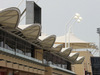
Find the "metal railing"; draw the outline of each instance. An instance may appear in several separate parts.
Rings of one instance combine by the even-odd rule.
[[[72,74],[76,74],[75,73],[71,71],[60,67],[55,65],[49,64],[49,66],[55,69],[59,69],[59,70],[67,72]]]
[[[39,60],[25,55],[12,51],[4,48],[0,47],[0,51],[6,53],[13,55],[15,55],[24,59],[25,59],[35,62],[42,64],[42,61]]]

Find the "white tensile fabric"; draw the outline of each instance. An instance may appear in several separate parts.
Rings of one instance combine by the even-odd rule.
[[[23,34],[27,39],[28,40],[32,42],[38,38],[40,34],[41,28],[42,27],[38,24],[31,24],[27,25],[22,25],[18,26],[21,30],[21,31]]]
[[[0,11],[0,25],[4,27],[5,27],[5,28],[10,30],[12,28],[16,28],[18,26],[20,18],[20,14],[21,14],[19,9],[15,7],[10,7],[12,8],[8,8]]]
[[[74,53],[70,53],[68,57],[68,59],[74,62],[77,58],[78,58],[79,54],[78,52]]]
[[[65,58],[68,57],[72,50],[72,48],[62,48],[62,51],[61,49],[60,55],[64,56]]]
[[[55,52],[60,52],[63,46],[62,44],[54,44],[52,50]]]
[[[83,56],[79,57],[78,57],[75,62],[75,64],[82,64],[83,60],[84,62],[85,57]]]
[[[51,48],[55,42],[56,36],[55,35],[51,35],[49,36],[44,37],[40,36],[39,39],[41,40],[40,43],[42,46],[42,47],[47,48]]]
[[[70,47],[72,47],[74,49],[85,49],[83,48],[87,49],[85,48],[91,48],[95,49],[96,48],[95,44],[91,42],[87,42],[80,39],[74,35],[75,34],[71,32],[71,33],[61,36],[57,37],[56,39],[56,43],[63,44],[65,44],[66,41],[67,44],[70,43]],[[66,39],[65,40],[65,38],[66,38]]]

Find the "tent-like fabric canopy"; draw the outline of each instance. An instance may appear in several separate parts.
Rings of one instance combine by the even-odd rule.
[[[41,28],[39,24],[32,24],[28,25],[23,25],[17,26],[21,29],[23,29],[21,31],[23,34],[27,39],[28,40],[32,42],[38,38],[41,30]]]
[[[63,46],[61,45],[63,44],[54,44],[52,50],[55,52],[60,52]]]
[[[70,53],[70,56],[69,54],[68,59],[74,62],[77,58],[78,58],[79,54],[78,52],[74,53]]]
[[[75,64],[80,64],[84,61],[85,57],[83,56],[79,57],[78,57],[75,62]]]
[[[50,35],[52,36],[48,36],[44,37],[40,36],[39,39],[41,40],[40,43],[42,46],[42,47],[47,48],[51,48],[55,42],[56,38],[56,36],[54,35]]]
[[[86,48],[84,49],[89,48],[96,49],[96,47],[94,43],[88,42],[81,40],[72,33],[68,33],[70,34],[65,35],[67,36],[63,35],[65,36],[60,36],[56,38],[56,45],[57,43],[60,44],[65,44],[65,39],[66,37],[67,46],[69,41],[70,43],[70,47],[72,47],[74,49],[82,49]]]
[[[72,50],[72,48],[62,48],[62,51],[61,49],[60,55],[64,56],[65,58],[68,57]]]
[[[4,27],[9,30],[11,30],[11,28],[16,28],[18,25],[20,18],[20,10],[19,9],[15,7],[10,7],[12,8],[8,8],[0,11],[0,26]]]

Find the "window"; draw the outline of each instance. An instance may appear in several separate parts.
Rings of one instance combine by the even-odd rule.
[[[71,63],[53,54],[49,52],[45,51],[44,52],[43,56],[44,60],[44,63],[50,65],[48,64],[52,64],[59,67],[63,67],[62,68],[71,70]]]
[[[0,47],[2,47],[12,51],[14,51],[21,54],[26,55],[30,57],[33,57],[34,56],[34,52],[33,54],[34,50],[34,46],[29,43],[28,42],[16,37],[16,36],[10,34],[4,31],[0,30]]]

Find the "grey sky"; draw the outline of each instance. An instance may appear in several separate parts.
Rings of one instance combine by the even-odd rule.
[[[94,43],[98,44],[98,40],[99,38],[97,33],[96,32],[98,27],[100,27],[100,0],[39,0],[39,2],[37,4],[42,7],[42,31],[45,33],[50,34],[54,34],[58,36],[64,35],[65,33],[65,26],[66,24],[69,20],[75,13],[79,13],[82,16],[83,20],[79,23],[75,23],[74,26],[74,34],[81,39],[90,42],[88,41],[92,42],[96,42]],[[14,7],[21,1],[19,0],[0,0],[0,9],[10,7]],[[19,7],[21,10],[22,11],[25,7],[25,0],[22,5]],[[21,25],[23,23],[22,21]]]

